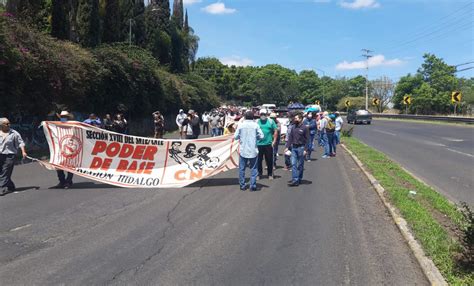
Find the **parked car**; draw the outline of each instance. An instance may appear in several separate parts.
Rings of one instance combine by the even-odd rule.
[[[361,110],[350,110],[347,115],[347,123],[355,123],[353,124],[362,123],[371,124],[372,119],[372,115],[369,111],[360,109]]]

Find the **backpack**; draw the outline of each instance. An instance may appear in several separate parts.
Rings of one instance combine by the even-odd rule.
[[[336,127],[335,123],[333,122],[334,121],[328,118],[327,121],[326,132],[334,132]]]

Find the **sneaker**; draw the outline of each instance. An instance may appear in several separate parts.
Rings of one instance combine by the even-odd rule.
[[[306,159],[307,162],[311,162],[311,159]]]
[[[250,188],[250,192],[254,192],[258,190],[257,188]]]
[[[260,176],[261,175],[257,176],[257,180],[261,180],[263,178]]]
[[[295,187],[299,186],[299,183],[297,182],[293,182],[293,181],[287,185],[290,187]]]
[[[324,155],[321,157],[325,159],[330,158],[329,156],[325,155]]]
[[[274,180],[274,176],[272,175],[270,175],[268,176],[269,180]]]
[[[9,193],[9,192],[8,188],[3,188],[0,192],[0,196],[3,196]]]
[[[72,184],[73,183],[67,183],[64,185],[64,189],[68,189],[71,188]]]
[[[60,183],[56,185],[52,187],[50,188],[52,189],[61,189],[65,188],[65,184]]]

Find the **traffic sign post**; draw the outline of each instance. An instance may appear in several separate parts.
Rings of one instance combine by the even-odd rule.
[[[405,109],[406,112],[404,113],[408,114],[408,105],[412,104],[411,103],[411,96],[407,96],[407,95],[403,97],[403,102],[406,108]]]
[[[462,99],[462,92],[458,91],[453,91],[451,95],[451,101],[454,105],[454,115],[456,115],[456,111],[458,103],[460,103]]]
[[[377,106],[377,111],[380,112],[379,103],[380,105],[380,100],[377,98],[373,98],[372,100],[372,104],[373,106]]]
[[[346,109],[347,114],[348,112],[348,110],[351,104],[350,100],[346,100],[345,103]]]

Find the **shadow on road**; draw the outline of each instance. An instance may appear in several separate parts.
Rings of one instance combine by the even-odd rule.
[[[113,185],[103,184],[98,184],[91,182],[81,182],[77,183],[74,183],[71,187],[70,189],[95,189],[112,188],[120,188],[118,187]]]

